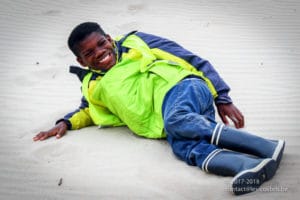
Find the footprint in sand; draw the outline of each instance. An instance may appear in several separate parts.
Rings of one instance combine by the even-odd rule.
[[[62,12],[59,10],[49,10],[42,12],[41,15],[46,16],[56,16],[61,14]]]

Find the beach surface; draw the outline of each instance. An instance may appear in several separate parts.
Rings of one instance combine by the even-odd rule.
[[[232,0],[228,1],[210,0],[200,0],[167,1],[157,0],[148,1],[140,0],[114,1],[92,0],[57,1],[35,0],[0,0],[0,104],[2,109],[0,113],[0,199],[10,200],[55,199],[180,199],[230,199],[234,197],[229,191],[230,177],[222,177],[206,173],[195,167],[189,166],[176,158],[165,140],[150,140],[135,136],[125,127],[99,129],[94,126],[75,131],[70,131],[61,139],[52,138],[42,142],[33,142],[32,138],[39,132],[51,128],[57,119],[74,110],[79,106],[81,97],[80,83],[76,77],[68,72],[69,65],[79,65],[67,46],[67,37],[75,25],[86,21],[96,21],[113,37],[136,30],[154,34],[171,39],[211,62],[231,88],[230,94],[236,106],[243,112],[246,122],[245,130],[267,138],[286,140],[286,148],[281,165],[273,179],[263,184],[260,190],[240,197],[244,199],[299,199],[300,175],[299,169],[300,161],[300,81],[300,2],[296,0],[256,0],[252,1]]]

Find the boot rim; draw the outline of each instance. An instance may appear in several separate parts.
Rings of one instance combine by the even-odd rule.
[[[208,165],[212,158],[213,158],[219,153],[226,150],[221,149],[216,149],[210,153],[203,162],[202,165],[202,167],[201,167],[203,171],[209,172],[208,167]]]
[[[276,161],[277,161],[277,160],[280,156],[278,155],[282,154],[285,146],[285,141],[283,140],[278,140],[278,143],[272,156],[272,159]]]

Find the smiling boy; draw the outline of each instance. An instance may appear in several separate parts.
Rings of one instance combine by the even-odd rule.
[[[281,140],[268,140],[228,126],[227,116],[233,121],[236,128],[242,128],[244,124],[244,119],[242,114],[234,105],[228,94],[229,88],[209,62],[188,51],[172,41],[152,35],[140,32],[133,32],[114,40],[96,23],[90,22],[85,22],[74,28],[69,37],[68,44],[80,64],[88,69],[71,67],[71,72],[77,74],[82,82],[82,101],[79,108],[58,121],[54,127],[47,131],[41,132],[34,137],[34,141],[43,140],[51,136],[62,137],[68,129],[77,129],[92,125],[107,126],[120,126],[125,125],[136,134],[148,138],[166,138],[172,148],[175,155],[189,164],[198,166],[205,171],[224,176],[234,176],[231,186],[232,190],[235,194],[242,194],[254,191],[263,183],[271,179],[279,166],[283,152],[285,143]],[[219,114],[224,124],[215,122],[214,102]]]

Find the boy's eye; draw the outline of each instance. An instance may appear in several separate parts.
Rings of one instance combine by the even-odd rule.
[[[93,51],[89,51],[85,53],[84,56],[87,57],[91,56],[93,53]]]
[[[98,46],[103,46],[106,42],[107,41],[103,40],[98,42]]]

